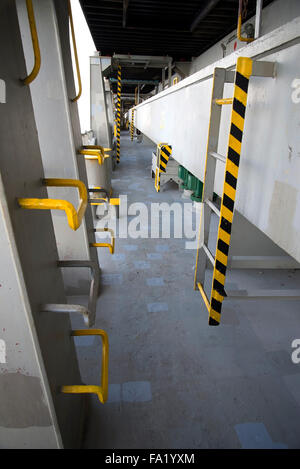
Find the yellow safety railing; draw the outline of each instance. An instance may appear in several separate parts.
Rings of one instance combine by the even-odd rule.
[[[82,93],[82,86],[80,70],[78,57],[76,41],[74,26],[72,12],[71,4],[70,0],[68,0],[68,7],[70,23],[71,31],[73,46],[75,62],[77,74],[78,84],[78,93],[75,98],[71,99],[72,102],[76,102],[80,97]]]
[[[83,394],[88,393],[97,394],[99,401],[103,404],[107,401],[108,393],[108,372],[109,350],[108,335],[104,330],[98,329],[91,330],[89,329],[84,329],[82,330],[75,330],[71,332],[71,336],[85,336],[89,335],[94,336],[100,335],[102,339],[102,361],[101,382],[101,386],[93,385],[68,385],[62,386],[61,391],[62,393],[71,394]]]
[[[217,105],[226,105],[233,104],[233,98],[223,98],[221,99],[216,99],[215,102]]]
[[[100,198],[96,197],[89,199],[90,206],[91,205],[95,205],[93,206],[100,205],[104,205],[104,203],[108,203],[110,205],[115,206],[119,206],[120,204],[120,199],[118,198],[109,198],[111,199],[104,198]],[[94,202],[94,198],[96,200],[103,200],[103,202]]]
[[[97,154],[99,152],[100,152],[102,156],[102,160],[104,161],[104,159],[108,158],[112,155],[108,154],[113,150],[110,148],[105,148],[99,145],[84,145],[83,147],[83,151],[87,150],[88,151],[93,151]],[[85,154],[87,154],[86,152]],[[89,159],[88,157],[87,159]]]
[[[113,230],[109,228],[98,228],[100,229],[95,229],[94,232],[109,232],[111,235],[111,244],[109,243],[91,243],[90,246],[95,247],[106,247],[109,249],[110,253],[110,254],[114,254],[115,244],[115,238]]]
[[[99,165],[102,165],[104,162],[105,156],[104,151],[94,149],[89,150],[87,149],[83,149],[79,151],[79,154],[84,155],[85,155],[85,159],[90,160],[98,160]]]
[[[24,85],[29,85],[37,76],[39,72],[41,64],[41,59],[39,43],[36,26],[34,12],[32,2],[32,0],[26,0],[26,4],[29,23],[31,35],[32,43],[34,54],[34,65],[32,70],[30,74],[24,79],[22,81]]]
[[[99,145],[84,145],[83,147],[84,149],[99,150],[106,152],[108,152],[112,151],[112,148],[105,148]],[[105,155],[106,158],[110,156],[110,155],[106,154],[108,155]]]
[[[241,33],[242,21],[242,0],[239,0],[238,20],[237,29],[237,37],[239,41],[249,43],[254,41],[254,38],[249,38],[243,37]]]
[[[82,181],[73,179],[64,179],[49,178],[41,180],[45,186],[63,187],[73,187],[77,188],[79,192],[80,202],[77,211],[71,203],[65,200],[55,199],[29,198],[18,198],[19,206],[25,209],[29,209],[50,210],[48,209],[62,210],[66,213],[69,226],[75,231],[80,227],[87,205],[88,196],[87,195],[87,191],[85,185]]]

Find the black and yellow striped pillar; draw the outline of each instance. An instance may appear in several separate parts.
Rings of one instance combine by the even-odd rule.
[[[219,224],[211,293],[209,315],[209,325],[216,325],[220,324],[222,303],[226,295],[225,290],[225,281],[233,218],[239,167],[242,143],[247,102],[249,80],[252,73],[252,61],[250,58],[238,57],[237,62],[232,106],[231,123],[225,171],[225,176],[223,190],[223,194],[220,211],[220,220]]]
[[[131,142],[132,140],[133,142],[134,134],[134,124],[135,112],[135,108],[132,108],[131,113],[130,131]]]
[[[158,161],[158,165],[156,169],[155,178],[155,187],[157,192],[161,191],[160,190],[160,174],[162,173],[166,173],[166,168],[170,157],[172,153],[172,146],[167,144],[161,143],[159,143],[157,147],[157,151],[159,156]]]
[[[118,65],[117,80],[117,129],[117,145],[116,162],[119,163],[120,161],[120,136],[121,116],[121,67],[122,66]]]

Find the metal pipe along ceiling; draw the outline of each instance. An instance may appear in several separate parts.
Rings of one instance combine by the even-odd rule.
[[[219,2],[221,0],[208,0],[201,8],[198,12],[195,18],[190,27],[190,31],[192,32],[196,29],[198,25],[210,12]]]

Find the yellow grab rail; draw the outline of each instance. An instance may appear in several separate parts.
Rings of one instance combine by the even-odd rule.
[[[98,150],[102,152],[104,159],[107,158],[109,158],[111,155],[105,152],[111,152],[112,150],[112,148],[105,148],[99,145],[85,145],[83,146],[84,150]]]
[[[30,74],[24,79],[22,81],[24,85],[29,85],[37,76],[39,72],[41,64],[41,59],[39,43],[36,26],[34,12],[32,2],[32,0],[26,0],[26,4],[29,23],[31,35],[32,43],[34,54],[34,65],[32,70]]]
[[[108,372],[109,350],[108,335],[104,330],[98,329],[82,329],[80,330],[73,330],[71,333],[72,336],[85,336],[89,335],[94,336],[99,335],[102,339],[102,361],[101,382],[101,386],[93,385],[70,385],[62,386],[61,391],[62,393],[71,394],[82,394],[89,393],[96,394],[103,405],[106,401],[108,396]]]
[[[90,199],[89,200],[90,205],[104,205],[104,203],[108,203],[110,205],[115,206],[119,206],[120,204],[120,199],[118,198],[110,198],[110,199],[102,197],[104,198],[102,198],[95,197]],[[93,200],[102,200],[105,202],[96,202]]]
[[[64,179],[48,178],[43,180],[43,184],[47,186],[64,187],[76,187],[79,191],[80,202],[77,211],[71,203],[65,200],[55,199],[29,198],[18,198],[19,206],[25,209],[33,209],[46,210],[53,209],[65,211],[69,225],[74,231],[78,229],[81,224],[87,205],[88,196],[87,195],[87,191],[85,185],[82,181],[73,179]]]
[[[109,249],[110,253],[110,254],[114,254],[115,244],[115,239],[113,230],[109,228],[98,228],[100,229],[95,229],[94,232],[110,232],[111,236],[111,244],[109,243],[91,243],[90,246],[95,247],[106,247]]]
[[[233,104],[233,98],[223,98],[221,99],[215,99],[215,104],[220,105],[226,105]]]
[[[242,0],[239,0],[238,20],[237,29],[237,37],[239,41],[249,43],[254,41],[254,38],[248,38],[244,37],[241,35],[242,19]]]
[[[72,39],[73,45],[74,55],[76,67],[78,83],[78,93],[75,98],[71,99],[72,102],[76,102],[80,97],[82,93],[82,86],[80,70],[78,56],[77,50],[75,33],[73,21],[72,11],[71,4],[70,0],[68,0],[68,8],[70,23]]]
[[[93,149],[89,150],[87,149],[83,149],[79,151],[79,154],[84,155],[85,155],[85,159],[90,160],[98,160],[99,165],[102,165],[104,162],[105,156],[104,151]]]

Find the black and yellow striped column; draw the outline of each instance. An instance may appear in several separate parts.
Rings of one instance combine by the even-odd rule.
[[[166,144],[160,144],[160,151],[159,166],[160,172],[166,172],[166,167],[172,152],[172,146],[170,146]]]
[[[121,67],[122,66],[118,65],[117,80],[117,129],[117,145],[116,162],[119,163],[120,161],[120,136],[121,116]]]
[[[160,143],[158,146],[157,151],[159,152],[159,156],[158,167],[156,168],[155,181],[155,187],[157,192],[161,191],[160,190],[160,173],[165,173],[166,171],[167,164],[172,153],[172,146],[167,144]]]
[[[223,189],[223,194],[220,211],[220,220],[219,224],[211,293],[209,316],[209,325],[217,325],[220,323],[222,302],[226,294],[224,289],[231,233],[233,218],[241,150],[243,136],[246,106],[249,80],[252,73],[252,61],[250,58],[238,57],[237,61],[231,119],[230,131]]]
[[[134,124],[135,112],[135,108],[132,108],[131,113],[130,131],[131,142],[132,140],[133,142],[134,134]]]

